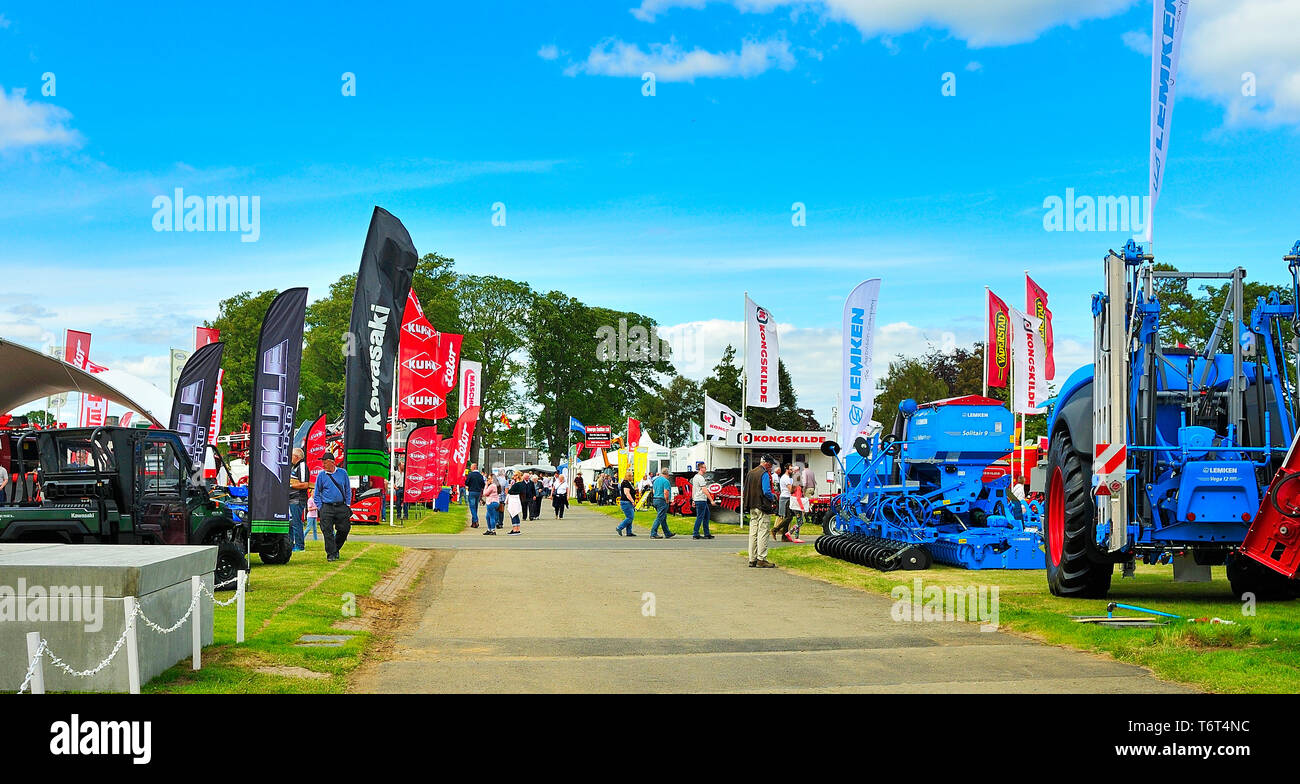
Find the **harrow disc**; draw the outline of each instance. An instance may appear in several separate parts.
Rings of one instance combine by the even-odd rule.
[[[906,570],[917,570],[929,568],[933,561],[931,554],[925,547],[911,543],[854,533],[846,533],[833,536],[823,536],[818,538],[815,544],[816,551],[821,554],[883,571]]]

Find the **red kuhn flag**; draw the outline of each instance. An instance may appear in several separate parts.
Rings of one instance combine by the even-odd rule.
[[[399,340],[398,397],[398,419],[434,419],[445,405],[445,392],[439,391],[437,382],[441,375],[441,365],[438,360],[438,334],[426,318],[413,289],[408,294]]]
[[[310,475],[310,482],[314,485],[317,475],[322,469],[321,459],[327,447],[327,436],[325,416],[321,415],[310,427],[305,439],[304,456]]]
[[[1026,273],[1026,306],[1028,315],[1041,319],[1040,332],[1044,354],[1044,379],[1051,380],[1055,378],[1054,356],[1054,344],[1052,326],[1052,315],[1047,306],[1048,297],[1046,292],[1040,287]]]
[[[441,488],[441,479],[436,477],[439,448],[441,439],[434,426],[425,426],[414,429],[407,439],[405,458],[405,501],[409,503],[418,503],[436,500],[438,493]]]
[[[461,412],[454,429],[450,444],[450,453],[448,457],[445,483],[450,486],[460,486],[464,484],[466,466],[469,458],[470,446],[480,407],[474,406]]]
[[[1010,314],[1007,305],[989,290],[987,294],[988,302],[987,308],[988,330],[986,349],[986,366],[989,387],[1007,387],[1010,368],[1010,341],[1011,337]]]
[[[435,379],[434,392],[442,399],[438,410],[435,415],[439,419],[447,416],[446,400],[456,385],[463,335],[458,334],[440,333],[438,343],[438,362],[440,367]]]

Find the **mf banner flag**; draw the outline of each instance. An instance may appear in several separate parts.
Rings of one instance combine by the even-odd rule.
[[[199,466],[203,465],[215,398],[215,389],[220,375],[224,344],[218,342],[205,345],[188,358],[177,376],[168,429],[178,433],[193,465]]]
[[[439,449],[441,438],[434,426],[422,426],[411,431],[406,444],[406,469],[404,498],[407,503],[417,503],[435,500],[442,484],[441,476],[435,476],[439,462]]]
[[[425,317],[415,292],[410,290],[407,297],[399,340],[398,393],[398,405],[397,418],[402,419],[431,419],[437,417],[437,412],[444,404],[445,396],[435,393],[436,377],[440,374],[441,366],[437,360],[438,348],[438,334]]]
[[[1041,320],[1040,333],[1044,350],[1043,373],[1045,380],[1051,380],[1055,377],[1054,354],[1054,340],[1052,328],[1052,315],[1047,305],[1047,293],[1032,280],[1026,272],[1026,306],[1028,314]]]
[[[749,429],[749,424],[730,408],[705,395],[704,402],[704,434],[711,440],[719,440],[724,439],[729,431],[739,429],[745,430]]]
[[[386,479],[390,476],[386,424],[394,388],[400,325],[418,255],[408,233],[400,221],[382,208],[376,207],[372,216],[360,263],[352,306],[350,326],[346,345],[346,387],[344,405],[344,440],[346,447],[346,469],[351,476],[376,476]]]
[[[1153,239],[1154,212],[1161,190],[1167,159],[1175,96],[1176,80],[1180,56],[1181,40],[1185,23],[1188,0],[1154,0],[1152,50],[1148,213],[1146,217],[1144,239],[1149,242]]]
[[[481,381],[481,363],[476,361],[462,361],[459,376],[459,412],[471,407],[479,407],[481,403],[482,386]]]
[[[1009,308],[1002,300],[991,292],[986,290],[987,300],[987,340],[985,349],[987,384],[990,387],[1007,387],[1011,364],[1011,320]]]
[[[843,410],[840,419],[839,442],[843,450],[850,450],[857,436],[869,433],[874,404],[873,351],[874,327],[881,279],[876,278],[864,281],[854,288],[847,298],[842,312],[842,340],[841,359],[842,367],[841,398]]]
[[[447,462],[445,483],[450,486],[460,486],[464,484],[465,469],[470,457],[470,446],[479,413],[479,407],[470,407],[461,412],[455,426],[450,442],[450,452]]]
[[[327,448],[327,433],[325,416],[321,415],[312,425],[309,429],[304,442],[304,458],[306,462],[310,477],[309,481],[314,484],[317,474],[323,469],[321,459]]]
[[[1043,413],[1042,402],[1048,398],[1047,384],[1043,372],[1043,348],[1040,333],[1041,320],[1011,308],[1010,314],[1014,335],[1014,340],[1012,353],[1015,364],[1013,398],[1014,404],[1013,413],[1033,415]]]
[[[745,295],[745,323],[746,347],[745,370],[747,381],[747,401],[745,405],[766,408],[777,407],[780,403],[780,393],[778,379],[779,355],[776,322],[770,311],[756,304]]]
[[[307,288],[293,288],[280,293],[272,303],[263,321],[255,361],[249,450],[248,513],[253,533],[289,533],[289,482],[295,417],[298,397],[307,293]]]
[[[439,370],[433,379],[432,388],[435,393],[442,401],[433,415],[436,419],[448,416],[446,401],[454,388],[458,377],[458,367],[462,343],[463,335],[456,334],[440,333],[438,340],[437,354]]]

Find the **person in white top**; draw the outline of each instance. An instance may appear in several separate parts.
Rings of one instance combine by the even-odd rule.
[[[562,519],[568,503],[568,483],[566,478],[563,474],[559,474],[553,481],[551,485],[553,510],[555,518]]]
[[[785,464],[780,472],[778,481],[779,485],[778,508],[778,522],[773,528],[771,533],[775,536],[779,534],[785,541],[792,541],[789,534],[791,489],[793,485],[794,466],[790,464]]]
[[[6,468],[2,465],[0,465],[0,504],[7,503],[8,501],[8,494],[9,474]]]

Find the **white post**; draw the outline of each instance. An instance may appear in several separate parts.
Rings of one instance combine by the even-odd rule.
[[[749,300],[747,290],[744,294],[745,299],[742,319],[743,341],[742,368],[742,421],[748,428],[747,417],[747,391],[748,331],[748,308]],[[739,467],[740,487],[741,491],[739,508],[740,524],[743,527],[748,525],[745,516],[745,486],[747,474],[744,463],[745,450],[743,440],[740,445]]]
[[[395,444],[397,432],[397,392],[399,384],[400,363],[395,357],[391,397],[392,401],[389,444],[390,450],[390,457],[389,474],[387,478],[387,484],[389,500],[389,527],[396,527],[395,512],[395,501],[396,487],[393,481],[393,476],[396,458],[395,451]]]
[[[30,686],[32,694],[45,694],[45,689],[43,674],[43,666],[40,653],[41,641],[40,632],[33,631],[26,634],[27,656],[28,665],[32,672]]]
[[[201,608],[202,576],[194,575],[191,579],[193,610],[191,618],[192,640],[192,670],[201,670],[201,649],[202,645],[201,624]]]
[[[126,641],[129,694],[140,694],[140,677],[138,643],[136,628],[136,598],[128,595],[124,600],[125,627]]]
[[[988,370],[992,347],[988,338],[988,321],[990,310],[990,301],[989,297],[991,293],[989,286],[985,285],[984,310],[984,329],[985,333],[984,340],[985,344],[984,348],[983,375],[983,396],[988,398],[989,387]]]
[[[237,573],[236,603],[237,607],[236,632],[236,640],[238,644],[244,642],[245,632],[245,588],[247,577],[247,572],[242,570]]]

